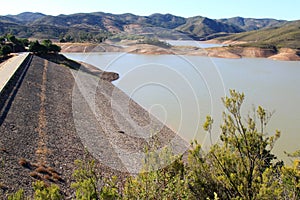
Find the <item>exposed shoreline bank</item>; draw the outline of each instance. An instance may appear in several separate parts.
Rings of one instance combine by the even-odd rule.
[[[59,44],[62,49],[62,53],[79,53],[102,52],[120,52],[137,54],[154,55],[179,55],[200,56],[204,56],[222,58],[238,59],[241,58],[266,58],[274,60],[287,61],[300,61],[300,57],[298,54],[297,50],[286,48],[282,48],[278,50],[264,48],[252,47],[226,46],[222,47],[204,48],[195,47],[187,46],[173,46],[169,48],[165,48],[157,46],[146,44],[139,44],[119,45],[107,43],[96,44],[88,43],[65,43]],[[226,44],[231,44],[229,40]]]

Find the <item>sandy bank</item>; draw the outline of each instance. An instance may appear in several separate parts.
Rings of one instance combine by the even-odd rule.
[[[126,51],[124,52],[140,54],[153,55],[173,54],[175,54],[175,52],[170,49],[163,48],[151,45],[145,44],[136,44],[138,45],[131,46],[124,49]]]
[[[123,51],[123,48],[120,46],[103,43],[99,44],[89,43],[57,43],[62,49],[62,51],[60,52],[67,53],[65,52],[72,53],[81,52],[85,53],[94,52],[119,52]]]
[[[296,50],[285,48],[281,48],[283,49],[280,49],[279,53],[275,55],[269,57],[269,58],[274,60],[291,61],[300,61],[300,56],[299,58],[298,53]]]
[[[92,52],[124,52],[137,54],[152,55],[182,55],[201,56],[205,56],[221,58],[239,59],[244,57],[249,58],[269,58],[274,60],[295,61],[299,61],[300,58],[296,50],[283,48],[278,52],[273,49],[266,49],[254,47],[245,47],[231,46],[221,47],[207,48],[205,49],[201,48],[184,46],[178,47],[179,46],[174,46],[170,48],[164,48],[152,45],[144,44],[131,44],[127,46],[118,45],[114,44],[105,44],[107,43],[100,44],[78,43],[68,43],[59,45],[62,47],[62,52],[81,52],[85,53]],[[233,44],[233,43],[227,40],[228,44]]]
[[[214,48],[206,50],[208,51],[208,56],[210,57],[227,58],[236,59],[241,58],[241,55],[237,54],[232,52],[226,48]]]

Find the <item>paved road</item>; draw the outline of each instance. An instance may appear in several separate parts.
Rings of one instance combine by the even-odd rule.
[[[17,70],[21,64],[22,64],[29,54],[30,53],[21,53],[0,64],[0,93],[11,78]]]

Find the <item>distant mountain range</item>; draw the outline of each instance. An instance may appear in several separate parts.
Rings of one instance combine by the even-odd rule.
[[[63,38],[69,35],[69,37],[76,37],[83,40],[93,39],[98,35],[112,36],[117,34],[124,35],[142,35],[155,36],[166,39],[190,39],[203,40],[215,38],[221,36],[226,36],[231,34],[262,29],[284,25],[287,21],[272,19],[257,19],[237,17],[226,19],[211,19],[200,16],[185,18],[169,14],[153,14],[149,16],[140,16],[128,13],[120,15],[100,12],[92,13],[82,13],[67,15],[50,16],[39,13],[26,12],[16,15],[12,15],[0,16],[0,34],[11,33],[19,37],[43,39],[56,39]]]

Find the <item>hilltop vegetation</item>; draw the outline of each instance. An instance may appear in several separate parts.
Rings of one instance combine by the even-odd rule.
[[[227,24],[231,24],[239,27],[246,31],[258,30],[261,29],[269,27],[273,27],[282,25],[287,21],[282,20],[268,19],[258,19],[248,18],[238,17],[234,17],[232,18],[224,19],[220,19],[217,21],[222,22]]]

